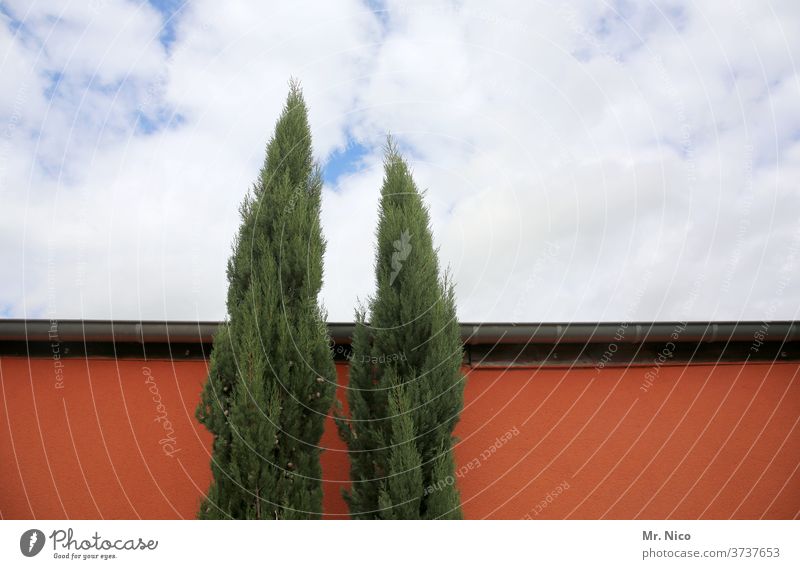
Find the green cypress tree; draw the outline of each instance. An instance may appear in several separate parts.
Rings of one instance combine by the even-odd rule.
[[[349,447],[352,488],[344,495],[354,518],[404,519],[461,518],[460,498],[455,483],[455,466],[452,454],[453,432],[463,405],[462,347],[457,319],[453,286],[447,277],[440,275],[437,253],[433,245],[429,212],[406,164],[390,139],[386,151],[378,230],[375,268],[377,284],[376,295],[368,302],[371,323],[366,325],[366,310],[360,309],[356,314],[348,394],[349,416],[336,418],[340,434]]]
[[[321,468],[319,443],[337,385],[324,314],[317,301],[322,284],[322,259],[325,248],[319,219],[322,182],[319,169],[313,159],[307,109],[299,85],[292,81],[286,103],[267,148],[265,161],[251,193],[246,197],[240,209],[242,221],[227,268],[229,286],[227,299],[228,321],[215,335],[208,377],[196,415],[213,435],[212,484],[199,512],[200,518],[273,519],[320,517],[322,506]]]

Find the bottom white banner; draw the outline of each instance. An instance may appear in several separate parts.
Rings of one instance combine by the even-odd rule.
[[[0,521],[0,568],[48,566],[138,568],[144,565],[207,567],[258,562],[260,567],[304,568],[316,563],[331,568],[389,567],[429,567],[435,563],[451,567],[462,563],[470,566],[501,567],[513,564],[521,567],[564,566],[579,563],[619,567],[800,567],[800,521],[539,521],[369,522],[337,521],[294,522],[230,521],[36,521]]]

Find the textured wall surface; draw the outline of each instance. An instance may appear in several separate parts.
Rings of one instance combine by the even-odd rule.
[[[669,366],[630,368],[468,369],[465,408],[457,432],[458,477],[439,483],[459,485],[466,518],[546,519],[575,518],[794,518],[800,515],[800,388],[797,363]],[[210,437],[193,417],[206,372],[204,361],[157,361],[98,359],[32,359],[5,357],[0,358],[0,514],[4,518],[192,518],[209,481]],[[325,514],[329,517],[347,517],[340,491],[348,478],[348,460],[331,421],[324,437]],[[346,384],[347,366],[338,366],[341,385]]]

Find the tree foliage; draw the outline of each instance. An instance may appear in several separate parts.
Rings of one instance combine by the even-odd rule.
[[[404,519],[461,518],[460,499],[455,483],[455,467],[452,453],[454,429],[463,405],[462,350],[452,283],[441,274],[430,227],[430,215],[408,167],[391,140],[387,145],[381,194],[375,266],[377,289],[368,306],[370,325],[366,323],[368,309],[357,310],[348,391],[349,415],[336,418],[340,434],[347,444],[351,460],[351,490],[344,495],[354,518]]]
[[[335,389],[335,370],[329,346],[325,315],[317,302],[322,283],[322,260],[325,248],[319,220],[322,182],[319,170],[313,159],[307,109],[299,84],[292,82],[285,106],[267,148],[265,162],[252,189],[240,208],[241,224],[227,268],[228,288],[227,304],[228,320],[215,335],[208,377],[196,415],[213,435],[212,484],[199,512],[200,518],[273,519],[320,517],[322,496],[319,442]]]

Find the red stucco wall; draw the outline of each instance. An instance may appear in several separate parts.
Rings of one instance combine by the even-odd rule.
[[[794,518],[800,516],[800,386],[797,381],[798,364],[703,365],[662,367],[649,391],[640,390],[647,368],[563,369],[467,369],[466,407],[457,431],[460,441],[455,451],[461,472],[457,478],[467,518]],[[192,518],[209,481],[209,434],[194,420],[194,410],[206,375],[206,362],[86,359],[63,359],[63,368],[55,369],[53,360],[2,357],[0,361],[0,515],[5,518]],[[324,438],[325,512],[330,516],[347,514],[339,492],[348,477],[347,458],[331,422]],[[340,381],[346,381],[347,368],[339,365]],[[154,392],[165,407],[158,410]],[[142,371],[147,365],[151,380]]]

